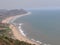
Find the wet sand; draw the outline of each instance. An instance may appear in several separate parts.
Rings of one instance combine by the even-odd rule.
[[[37,45],[41,45],[40,44],[32,40],[31,40],[27,37],[22,35],[20,31],[18,30],[14,24],[10,24],[9,26],[12,31],[14,36],[15,36],[15,38],[21,41],[22,41],[33,44]],[[17,17],[21,17],[26,15],[28,14],[21,14],[23,15],[12,16],[7,18],[3,20],[2,19],[2,23],[8,23],[9,25],[9,22],[13,19]]]

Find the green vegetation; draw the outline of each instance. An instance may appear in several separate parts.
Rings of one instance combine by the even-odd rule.
[[[9,26],[9,24],[6,24],[2,23],[4,24],[0,23],[0,28],[8,28]]]
[[[0,23],[2,20],[2,15],[0,15]]]
[[[4,24],[0,23],[0,35],[4,35],[10,37],[14,36],[13,35],[13,34],[10,28],[9,29],[9,24]]]
[[[9,29],[9,24],[4,24],[0,23],[0,45],[33,45],[35,44],[26,43],[28,42],[21,41],[14,39],[13,33],[12,32],[10,28]]]
[[[30,44],[26,42],[23,41],[15,40],[6,36],[2,35],[2,37],[0,34],[0,45],[33,45],[35,44]]]

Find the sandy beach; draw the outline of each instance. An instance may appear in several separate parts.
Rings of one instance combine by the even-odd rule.
[[[20,31],[17,29],[15,25],[11,24],[9,26],[12,31],[14,36],[15,36],[15,38],[21,41],[27,42],[32,44],[39,45],[40,45],[40,44],[32,40],[31,40],[27,37],[22,35]],[[9,21],[13,22],[15,19],[13,18],[16,18],[24,16],[29,14],[30,13],[26,14],[25,14],[14,16],[9,17],[3,20],[2,19],[2,23],[8,23],[9,25]],[[14,19],[13,20],[13,21],[10,20]]]

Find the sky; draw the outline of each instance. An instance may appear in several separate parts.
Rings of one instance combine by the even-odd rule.
[[[56,7],[54,8],[59,7],[60,9],[60,0],[0,0],[0,9],[15,9],[26,8],[26,9],[33,8],[51,8],[54,7],[52,8]]]

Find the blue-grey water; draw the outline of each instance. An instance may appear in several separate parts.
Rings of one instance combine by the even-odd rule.
[[[22,26],[22,28],[26,34],[29,38],[33,38],[33,39],[41,41],[41,42],[53,45],[60,45],[60,10],[28,10],[32,13],[30,15],[19,18],[14,21],[14,22],[18,24],[19,23],[24,23]]]

